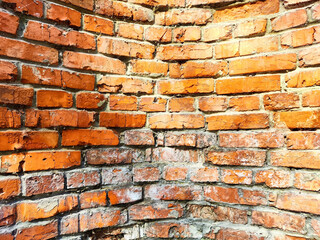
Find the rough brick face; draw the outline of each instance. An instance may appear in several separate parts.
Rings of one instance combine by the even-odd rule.
[[[320,24],[320,3],[314,0],[13,0],[1,0],[0,8],[0,240],[47,240],[183,239],[246,240],[314,240],[320,238],[320,132]]]

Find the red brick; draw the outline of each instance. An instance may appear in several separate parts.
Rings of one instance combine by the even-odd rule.
[[[320,145],[320,136],[318,133],[314,132],[306,132],[301,131],[297,132],[293,132],[288,134],[287,137],[287,148],[290,149],[319,149]]]
[[[98,91],[104,93],[115,93],[119,92],[126,93],[140,94],[142,93],[151,94],[153,93],[154,83],[143,79],[139,79],[131,77],[125,77],[109,76],[107,77],[102,77],[98,82]]]
[[[28,39],[47,42],[55,44],[60,45],[85,49],[89,49],[93,50],[96,49],[96,44],[94,36],[90,34],[77,32],[78,31],[65,31],[61,29],[55,27],[51,25],[46,24],[34,21],[29,21],[27,25],[24,33],[24,37]]]
[[[201,148],[215,145],[216,143],[216,136],[215,134],[207,133],[188,133],[172,132],[168,132],[165,136],[165,146],[181,146],[196,147]]]
[[[248,211],[235,208],[220,206],[213,206],[201,205],[191,204],[187,206],[188,215],[189,213],[192,218],[207,219],[207,220],[220,221],[225,221],[225,220],[229,221],[233,223],[246,224],[248,221],[247,212]]]
[[[139,104],[138,108],[140,111],[151,112],[165,112],[166,110],[166,106],[167,100],[162,98],[154,97],[142,97],[139,102]]]
[[[143,145],[154,145],[155,143],[154,137],[152,131],[144,130],[143,131],[139,130],[129,130],[124,132],[124,143],[127,145],[138,145],[136,146]]]
[[[16,11],[21,13],[29,15],[40,18],[43,16],[43,7],[44,9],[43,3],[42,1],[34,0],[5,0],[2,2],[7,3],[8,3],[8,5]]]
[[[205,42],[209,42],[214,41],[231,39],[232,37],[232,25],[223,25],[225,26],[221,26],[217,27],[217,26],[203,28],[203,35],[202,40]]]
[[[230,147],[237,148],[278,148],[283,147],[283,146],[285,142],[285,137],[282,133],[274,132],[259,132],[255,133],[251,132],[247,132],[239,133],[234,132],[232,133],[220,133],[219,136],[220,146],[230,148]]]
[[[122,23],[118,23],[117,30],[117,32],[118,36],[131,39],[143,40],[144,30],[144,29],[143,25],[134,24],[130,23],[126,23],[120,22]]]
[[[145,30],[145,39],[149,41],[156,42],[163,42],[168,43],[166,42],[171,42],[172,36],[172,29],[164,27],[150,27]]]
[[[140,187],[130,187],[128,188],[118,189],[112,190],[108,192],[108,197],[111,205],[115,205],[119,204],[130,203],[138,201],[142,199],[142,188]]]
[[[282,112],[274,113],[274,117],[273,118],[275,123],[275,127],[282,128],[296,129],[301,128],[306,128],[304,129],[313,128],[320,128],[320,123],[318,120],[320,117],[320,112],[318,111],[295,111],[293,112]]]
[[[299,95],[298,95],[294,93],[279,93],[275,94],[270,94],[264,95],[264,99],[263,97],[264,103],[264,108],[267,110],[280,110],[287,109],[298,108],[300,104],[299,103]]]
[[[253,36],[265,34],[266,30],[267,23],[267,19],[253,19],[255,20],[251,20],[240,23],[236,25],[234,32],[234,36],[237,37],[251,37]]]
[[[254,233],[236,229],[227,228],[223,228],[217,233],[216,240],[226,240],[234,238],[234,239],[241,240],[248,240],[246,239],[255,240],[263,240],[267,239],[264,237],[260,237],[259,234]]]
[[[81,209],[91,208],[96,207],[102,206],[106,206],[107,202],[107,196],[105,191],[93,191],[89,192],[84,192],[80,194],[80,201]]]
[[[97,165],[101,165],[122,164],[128,164],[134,162],[140,162],[142,157],[142,153],[138,150],[130,149],[102,149],[94,150],[92,149],[86,152],[86,159],[88,164]]]
[[[199,110],[205,112],[213,112],[226,111],[228,107],[227,98],[221,97],[202,97],[198,99],[199,103]]]
[[[162,238],[169,239],[167,238],[179,239],[190,238],[197,239],[201,239],[202,235],[202,233],[196,226],[185,223],[174,223],[170,222],[168,223],[162,222],[160,223],[152,223],[148,224],[145,230],[145,233],[147,237],[152,238],[159,238],[164,239]]]
[[[76,94],[76,104],[77,108],[84,109],[98,109],[102,107],[106,102],[108,100],[106,100],[104,95],[98,93],[94,93],[83,92]]]
[[[145,197],[154,200],[173,200],[175,201],[180,200],[184,201],[185,200],[201,200],[201,187],[197,186],[187,186],[167,185],[149,185],[145,187]]]
[[[228,169],[222,169],[221,176],[221,181],[228,184],[247,184],[247,185],[252,183],[252,171],[248,170],[244,170]]]
[[[3,32],[14,34],[16,34],[19,26],[19,17],[16,16],[12,14],[5,12],[0,12],[0,31]]]
[[[271,152],[270,157],[270,163],[275,166],[291,167],[296,168],[320,169],[320,158],[317,152],[313,151],[280,151],[278,152]]]
[[[164,178],[166,181],[170,181],[185,180],[187,176],[188,170],[188,168],[182,167],[165,167],[164,170]]]
[[[80,212],[79,221],[80,231],[83,232],[94,229],[115,226],[122,224],[124,224],[127,220],[127,216],[119,210],[114,210],[102,208],[98,209],[92,210],[87,210]]]
[[[69,172],[66,173],[66,185],[68,189],[78,188],[85,187],[95,186],[99,184],[100,184],[100,174],[98,170],[92,169],[83,169],[79,170],[76,170]]]
[[[90,112],[83,111],[69,110],[38,110],[28,109],[26,112],[25,126],[30,127],[40,127],[44,128],[64,126],[67,127],[89,127],[93,125],[94,121],[94,113]]]
[[[23,228],[18,229],[17,233],[16,234],[16,240],[32,239],[35,240],[45,240],[54,238],[58,236],[58,225],[57,221],[50,221],[52,222],[47,222],[41,223],[38,225],[33,225],[30,227]]]
[[[269,119],[268,114],[260,113],[254,114],[256,113],[251,113],[253,114],[248,114],[226,115],[217,115],[211,116],[206,118],[206,122],[208,122],[208,130],[211,131],[216,130],[249,129],[261,129],[268,128],[269,126]]]
[[[16,220],[16,206],[14,205],[1,205],[0,210],[0,226],[9,226],[15,224]],[[1,234],[0,236],[1,238]]]
[[[175,78],[184,78],[205,77],[221,77],[227,75],[228,71],[227,63],[223,61],[206,61],[202,62],[196,61],[187,61],[186,63],[180,64],[175,64],[177,63],[170,64],[170,77]]]
[[[160,178],[160,172],[158,168],[154,167],[144,167],[142,168],[134,168],[133,173],[133,181],[136,182],[149,182],[158,181]]]
[[[289,12],[281,16],[274,18],[271,23],[272,25],[272,29],[275,31],[281,31],[286,29],[295,27],[300,26],[306,23],[308,18],[307,15],[307,13],[305,9],[300,9],[295,11]]]
[[[260,108],[260,101],[259,96],[246,96],[242,97],[233,97],[229,99],[229,108],[235,111],[244,111],[259,110]]]
[[[169,100],[169,111],[172,112],[177,112],[186,111],[190,112],[195,111],[194,104],[194,99],[192,98],[173,98]]]
[[[195,129],[204,127],[204,123],[205,124],[203,115],[199,114],[158,114],[160,115],[156,115],[149,117],[149,127],[152,129]]]
[[[182,216],[184,211],[183,210],[182,206],[178,204],[164,203],[160,203],[162,204],[146,205],[137,205],[130,207],[129,212],[130,219],[134,220],[165,219],[174,218],[178,218]]]
[[[8,131],[0,133],[0,142],[4,144],[0,144],[0,151],[22,150],[39,149],[45,149],[56,148],[58,145],[58,139],[59,137],[57,132],[42,131],[36,132],[38,131]]]
[[[137,111],[138,106],[137,99],[135,96],[121,96],[111,95],[109,98],[109,102],[110,110],[122,110],[133,111]]]
[[[123,2],[107,0],[97,0],[95,4],[96,9],[95,10],[96,13],[112,17],[122,17],[134,20],[135,21],[152,22],[154,19],[154,15],[153,10],[142,7],[135,5],[130,4]]]
[[[200,27],[178,27],[180,28],[175,28],[173,31],[173,38],[174,42],[181,42],[196,41],[200,40],[201,36],[201,32]]]
[[[158,25],[163,25],[167,26],[179,24],[189,24],[204,25],[212,20],[212,12],[208,9],[198,9],[192,8],[194,9],[170,9],[169,11],[157,13],[155,16],[155,23]]]
[[[115,59],[98,55],[94,55],[82,53],[75,52],[65,51],[63,55],[63,64],[65,67],[79,69],[95,71],[111,73],[125,74],[126,70],[126,67],[124,63],[117,59]]]
[[[83,8],[90,10],[93,10],[94,1],[92,0],[80,1],[82,0],[60,0],[63,2],[67,3]]]
[[[138,4],[150,6],[162,6],[179,7],[184,7],[185,5],[185,0],[159,0],[155,1],[145,0],[128,0],[128,2]]]
[[[194,182],[217,182],[219,179],[219,173],[218,168],[212,168],[204,167],[206,168],[201,168],[194,170],[192,174],[191,175],[190,180]]]
[[[2,233],[1,235],[0,233],[0,238],[3,240],[14,240],[14,236],[12,234],[14,233]]]
[[[34,195],[47,193],[58,192],[64,190],[64,175],[61,173],[43,173],[45,174],[29,175],[24,175],[22,179],[22,182],[25,189],[23,194],[26,196],[32,196]]]
[[[17,205],[17,220],[24,222],[33,220],[38,219],[48,218],[64,212],[70,211],[74,209],[78,206],[78,200],[76,195],[65,195],[63,196],[53,197],[39,200],[19,202]]]
[[[133,57],[137,58],[152,59],[154,58],[153,55],[155,51],[155,46],[151,44],[136,43],[136,42],[119,39],[103,37],[99,37],[98,40],[97,46],[100,53],[115,55],[122,56]]]
[[[37,92],[37,107],[55,107],[59,108],[60,107],[67,108],[71,108],[73,104],[73,98],[71,93],[63,91],[45,90],[40,90],[38,91]]]
[[[18,72],[17,67],[14,63],[4,61],[0,61],[0,81],[11,81],[9,82],[16,80]]]
[[[315,31],[314,28],[308,28],[310,29],[305,29],[294,31],[287,33],[283,34],[281,37],[281,44],[283,48],[294,47],[298,47],[312,44],[314,40],[314,35]]]
[[[1,94],[0,99],[0,103],[9,104],[14,104],[30,106],[32,105],[34,92],[32,88],[25,88],[18,86],[17,86],[0,85],[0,92]]]
[[[4,176],[6,177],[0,177],[0,200],[3,200],[18,196],[21,192],[21,182],[19,177],[10,177]],[[1,170],[2,172],[2,169]]]
[[[277,72],[287,70],[294,70],[296,67],[297,56],[293,53],[288,53],[286,54],[278,54],[267,56],[263,56],[248,58],[243,58],[235,60],[230,61],[229,67],[229,71],[230,75],[237,75],[254,73]]]
[[[257,172],[255,176],[255,181],[257,184],[261,184],[262,183],[271,188],[287,188],[291,186],[291,181],[290,172],[286,171],[276,170],[271,170],[262,170]]]
[[[313,47],[311,48],[307,48],[299,52],[299,62],[301,67],[305,67],[317,65],[320,63],[318,57],[320,53],[319,49],[317,47]]]
[[[14,110],[11,110],[5,107],[0,107],[0,129],[3,128],[20,128],[21,126],[21,115],[18,111]]]
[[[133,60],[129,63],[131,63],[131,72],[135,74],[143,75],[147,75],[151,77],[166,76],[168,71],[168,64],[166,63],[153,61],[139,60]]]
[[[306,190],[315,191],[319,191],[320,189],[320,177],[317,173],[311,172],[296,172],[295,175],[295,179],[294,186],[299,189]]]
[[[285,80],[287,84],[287,87],[292,88],[298,88],[303,87],[316,86],[320,85],[320,69],[316,69],[312,70],[295,72],[289,74],[285,76]]]
[[[100,115],[100,126],[102,127],[131,128],[140,128],[145,126],[146,120],[146,115],[144,114],[138,114],[118,113],[101,112]]]
[[[102,176],[102,184],[105,185],[115,185],[119,186],[120,185],[124,185],[132,182],[132,171],[127,167],[116,167],[112,168],[109,168],[103,169],[101,174]]]
[[[208,152],[206,159],[206,161],[212,163],[216,165],[225,165],[246,166],[263,166],[265,162],[266,158],[266,153],[267,152],[263,151],[243,150],[240,150],[236,151],[220,152],[212,151]]]
[[[283,193],[278,195],[277,199],[276,204],[275,206],[280,209],[290,210],[293,211],[310,213],[315,214],[320,214],[320,210],[319,206],[320,202],[320,199],[318,195],[304,194],[300,193],[302,194],[289,193],[285,192]]]
[[[85,14],[87,15],[84,15],[84,21],[83,19],[84,27],[83,25],[84,30],[93,32],[100,33],[108,35],[114,35],[114,24],[112,21],[102,18],[95,16],[89,15]]]
[[[80,151],[55,151],[51,152],[32,152],[20,153],[9,155],[2,156],[1,163],[1,172],[10,173],[37,171],[55,169],[65,169],[76,166],[79,166],[81,162],[81,155]]]
[[[166,95],[180,94],[184,94],[205,93],[210,93],[214,92],[214,79],[208,79],[204,78],[202,79],[197,79],[175,80],[167,80],[159,81],[158,86],[159,90],[158,88],[159,93]]]
[[[88,146],[95,145],[112,146],[117,145],[119,144],[119,140],[118,136],[114,131],[110,130],[99,130],[84,129],[80,130],[64,130],[62,133],[62,146]]]
[[[49,4],[47,5],[46,18],[57,22],[65,23],[71,26],[80,27],[81,25],[81,12],[75,10],[70,8],[65,7],[60,5],[53,4]]]
[[[81,74],[79,73],[63,71],[48,68],[32,67],[34,66],[23,65],[22,68],[22,80],[21,78],[22,83],[37,84],[43,85],[56,86],[66,88],[80,89],[87,90],[94,90],[95,79],[94,75]]]
[[[45,63],[52,65],[57,65],[58,63],[58,51],[55,49],[43,46],[33,44],[13,39],[3,38],[5,37],[0,37],[1,44],[0,49],[0,55],[19,59],[32,61],[36,62]],[[12,50],[15,49],[14,51]]]
[[[171,148],[154,148],[156,149],[152,149],[152,158],[153,162],[198,162],[199,158],[198,157],[198,152],[194,150],[183,150]]]
[[[252,77],[234,78],[219,80],[217,80],[216,85],[216,90],[217,94],[226,94],[243,93],[264,92],[280,90],[281,89],[280,80],[280,76],[278,75],[272,75],[270,76],[266,76],[260,77],[262,76]]]
[[[230,21],[245,18],[250,18],[262,15],[266,15],[273,14],[279,12],[279,0],[268,0],[266,1],[259,1],[251,3],[244,4],[240,6],[237,5],[232,7],[216,11],[213,16],[214,22],[219,22]]]
[[[211,45],[205,44],[198,44],[196,45],[190,44],[188,45],[184,45],[180,46],[174,45],[167,45],[158,47],[157,50],[156,58],[162,60],[181,60],[200,59],[207,59],[212,58],[213,54],[213,50]]]
[[[204,195],[206,200],[212,202],[232,203],[236,204],[253,205],[253,206],[260,205],[266,205],[268,201],[267,200],[267,195],[263,192],[259,191],[249,190],[234,188],[227,188],[216,186],[208,186],[204,187]]]

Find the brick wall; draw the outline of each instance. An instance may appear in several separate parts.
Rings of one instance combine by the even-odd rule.
[[[303,0],[146,0],[0,0],[0,240],[21,240],[68,239],[72,240],[157,239],[281,240],[303,240],[320,239],[320,107],[320,1]]]

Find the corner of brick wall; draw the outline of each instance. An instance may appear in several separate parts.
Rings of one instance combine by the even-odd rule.
[[[0,240],[39,240],[52,239],[67,240],[166,239],[269,240],[320,240],[320,110],[320,1],[304,0],[47,0],[0,0]]]

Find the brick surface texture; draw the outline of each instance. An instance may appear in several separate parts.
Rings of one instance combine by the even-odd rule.
[[[0,240],[158,240],[163,239],[212,240],[320,240],[320,0],[0,0]]]

